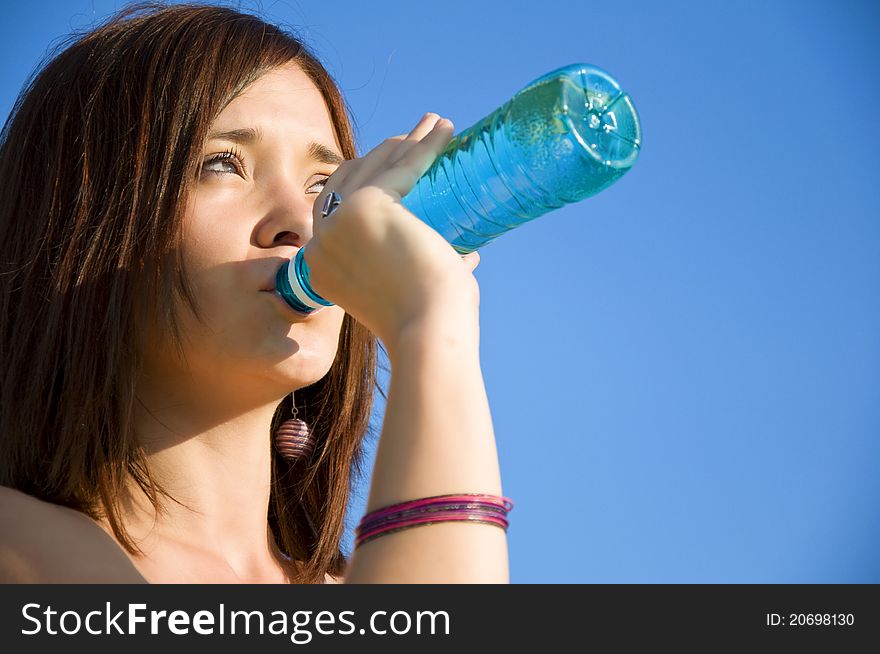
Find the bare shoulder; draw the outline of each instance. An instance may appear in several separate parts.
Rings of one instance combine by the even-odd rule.
[[[344,584],[344,576],[335,577],[329,574],[330,573],[325,573],[325,579],[324,584]]]
[[[109,535],[88,517],[74,510],[49,503],[14,489],[0,486],[0,583],[144,583],[144,579],[137,571],[126,554]]]

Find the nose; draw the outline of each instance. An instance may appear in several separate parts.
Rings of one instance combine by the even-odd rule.
[[[306,194],[295,182],[289,181],[281,181],[266,189],[267,195],[266,211],[256,228],[255,234],[256,246],[263,248],[273,248],[286,245],[298,247],[302,247],[311,240],[313,233],[313,223],[312,210],[317,193]]]

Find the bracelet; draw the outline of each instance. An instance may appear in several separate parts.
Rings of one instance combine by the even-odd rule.
[[[420,525],[449,521],[462,521],[483,523],[498,526],[506,531],[509,524],[506,517],[514,505],[510,498],[483,494],[451,494],[429,497],[395,504],[372,512],[364,516],[355,530],[355,548],[367,541],[385,535]]]
[[[495,517],[504,520],[507,511],[502,507],[486,505],[479,502],[471,502],[463,504],[452,502],[439,502],[435,505],[431,505],[420,509],[406,509],[392,514],[377,516],[373,514],[364,517],[361,522],[359,528],[362,532],[371,530],[377,527],[381,527],[394,522],[419,516],[430,515],[436,516],[442,514],[457,512],[464,512]]]

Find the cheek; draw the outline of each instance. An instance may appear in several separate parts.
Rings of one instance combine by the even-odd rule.
[[[188,225],[184,235],[183,256],[185,273],[199,307],[207,312],[213,307],[223,307],[225,311],[241,302],[245,295],[254,295],[245,291],[259,291],[247,276],[249,249],[250,234],[230,221],[225,223],[219,219],[215,221],[202,220],[196,215]]]
[[[229,235],[227,230],[218,230],[207,234],[193,234],[183,249],[185,272],[198,312],[198,320],[184,302],[178,303],[177,310],[186,332],[193,340],[193,346],[199,349],[221,350],[225,347],[240,351],[267,338],[268,301],[247,276],[247,253],[243,251],[238,238]]]
[[[193,230],[187,235],[183,250],[185,270],[195,285],[196,280],[210,282],[225,267],[236,261],[245,260],[248,241],[246,235],[233,234],[229,229],[218,226],[210,230]]]
[[[185,210],[183,237],[184,256],[187,263],[188,271],[195,275],[202,271],[227,262],[246,260],[251,237],[251,227],[247,224],[245,207],[241,206],[229,189],[216,189],[206,187],[196,191]]]

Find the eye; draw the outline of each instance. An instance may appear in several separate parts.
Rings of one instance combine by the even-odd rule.
[[[326,183],[329,178],[329,176],[328,176],[309,187],[309,189],[315,188],[316,186],[320,186],[319,190],[314,192],[319,194],[323,189],[326,184]]]
[[[236,174],[243,176],[244,172],[244,168],[240,152],[234,149],[230,149],[223,152],[211,156],[204,161],[202,168],[202,173],[212,173],[216,175]]]

